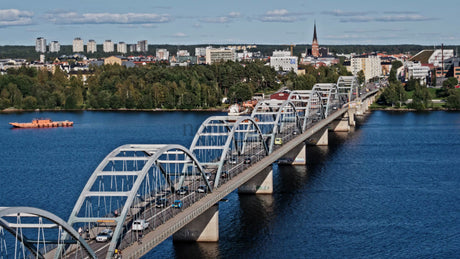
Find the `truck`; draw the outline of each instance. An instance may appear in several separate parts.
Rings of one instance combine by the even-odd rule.
[[[132,230],[135,231],[142,231],[146,229],[147,227],[148,229],[149,223],[147,222],[143,219],[138,219],[140,220],[135,220],[132,225]]]

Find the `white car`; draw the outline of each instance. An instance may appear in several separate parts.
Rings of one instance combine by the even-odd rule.
[[[132,230],[135,231],[142,231],[149,227],[149,222],[147,222],[143,219],[139,219],[141,220],[135,220],[132,225]]]
[[[96,237],[96,242],[106,242],[112,238],[113,232],[111,229],[103,229]]]

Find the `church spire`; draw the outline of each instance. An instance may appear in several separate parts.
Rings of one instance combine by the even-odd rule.
[[[315,19],[314,26],[314,31],[313,38],[313,42],[317,42],[317,38],[316,25],[316,21]]]

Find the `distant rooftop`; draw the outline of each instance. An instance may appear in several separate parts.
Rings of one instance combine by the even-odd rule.
[[[431,57],[434,52],[434,50],[422,50],[411,58],[410,57],[410,61],[417,61],[423,64],[427,64],[429,63],[428,61],[430,57]]]

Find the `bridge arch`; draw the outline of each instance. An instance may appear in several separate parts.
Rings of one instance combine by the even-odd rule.
[[[276,137],[281,134],[291,134],[295,131],[301,134],[302,129],[298,112],[294,103],[289,100],[284,101],[273,99],[269,100],[264,100],[259,102],[253,110],[251,117],[256,121],[264,136],[265,140],[269,143],[268,146],[270,153],[273,151],[274,142]]]
[[[292,102],[295,106],[300,120],[300,123],[303,133],[311,123],[315,121],[320,120],[321,116],[323,113],[323,105],[320,105],[321,96],[319,92],[314,89],[310,90],[295,90],[290,93],[288,100]]]
[[[359,92],[359,84],[358,80],[356,76],[340,76],[337,82],[338,93],[339,97],[343,103],[347,103],[357,97],[357,96]]]
[[[40,251],[40,243],[45,247],[45,244],[71,244],[76,243],[84,249],[89,257],[93,258],[97,258],[94,252],[81,235],[66,222],[57,216],[47,211],[41,209],[30,207],[5,207],[0,209],[0,229],[4,229],[10,233],[29,250],[33,257],[38,258],[44,258],[43,254]],[[59,229],[55,240],[45,240],[45,229]],[[38,234],[38,238],[35,240],[30,239],[27,235],[23,233],[22,228],[26,229],[37,229]],[[23,224],[21,217],[38,219],[38,222],[31,220],[25,220]],[[16,218],[16,223],[9,222],[8,218]],[[43,223],[42,219],[45,219],[52,223]],[[66,239],[69,235],[72,239],[70,240]],[[55,254],[59,257],[59,252]],[[39,240],[41,236],[43,240]],[[61,252],[60,256],[63,256]]]
[[[320,104],[322,107],[322,111],[320,119],[324,119],[328,117],[328,116],[333,110],[341,108],[339,103],[338,94],[338,89],[336,84],[332,83],[318,83],[314,85],[313,90],[318,92],[320,96]]]
[[[125,235],[133,235],[129,223],[138,218],[148,220],[149,215],[156,215],[156,206],[160,200],[167,199],[161,206],[168,206],[169,199],[176,200],[183,200],[178,190],[190,191],[192,199],[199,199],[198,194],[192,191],[203,185],[211,192],[212,188],[199,161],[188,149],[180,145],[161,145],[129,144],[121,146],[110,152],[98,166],[91,176],[84,188],[70,216],[68,224],[74,227],[81,227],[92,231],[94,236],[100,229],[100,225],[111,228],[115,228],[107,255],[110,259],[116,247],[122,248],[124,244],[120,242]],[[150,226],[160,223],[156,217],[151,216]],[[134,237],[130,237],[129,242],[134,242]],[[164,217],[161,221],[165,221]]]
[[[238,164],[246,157],[260,157],[268,155],[269,151],[264,141],[263,135],[257,123],[253,118],[246,116],[211,116],[203,122],[195,135],[191,145],[190,150],[207,170],[212,171],[212,179],[214,182],[213,186],[216,188],[221,184],[223,178],[231,177],[233,172],[228,171],[230,168],[229,163],[233,163],[234,159]]]

